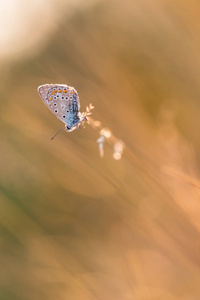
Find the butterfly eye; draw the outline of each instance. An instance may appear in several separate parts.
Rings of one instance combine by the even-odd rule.
[[[56,103],[53,104],[56,108],[57,104]]]
[[[53,111],[56,113],[59,111],[55,110]]]
[[[64,116],[63,114],[62,118],[66,118],[65,114]]]

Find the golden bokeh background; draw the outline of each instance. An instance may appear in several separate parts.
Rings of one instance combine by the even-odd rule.
[[[200,196],[199,192],[200,118],[200,5],[197,1],[173,0],[83,1],[57,0],[41,1],[9,0],[1,3],[0,38],[0,93],[1,101],[0,120],[1,126],[0,189],[0,300],[49,300],[58,299],[91,300],[95,299],[122,300],[164,300],[199,300],[200,288]],[[76,87],[81,103],[81,112],[91,102],[95,107],[92,117],[110,130],[115,137],[124,142],[125,148],[121,160],[113,159],[113,143],[108,138],[104,148],[105,156],[100,158],[98,146],[99,130],[87,125],[85,129],[77,130],[71,133],[61,132],[53,141],[49,140],[63,125],[43,104],[37,92],[37,87],[46,83],[63,83]]]

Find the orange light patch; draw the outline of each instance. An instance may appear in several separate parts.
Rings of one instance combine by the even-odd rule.
[[[52,97],[51,98],[50,96],[49,101],[52,101]]]
[[[71,94],[73,94],[73,91],[71,91]]]
[[[63,91],[60,90],[57,92],[61,93]]]
[[[55,90],[54,93],[57,93],[57,90]]]
[[[64,89],[64,93],[67,93],[69,91],[65,90]]]
[[[53,95],[53,92],[51,92],[51,95]]]

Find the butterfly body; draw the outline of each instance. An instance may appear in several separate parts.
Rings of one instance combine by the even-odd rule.
[[[80,105],[78,94],[76,90],[72,87],[68,86],[64,84],[45,84],[38,87],[38,92],[41,98],[45,104],[61,121],[65,123],[65,127],[66,131],[72,131],[77,128],[77,129],[86,121],[88,121],[87,116],[91,113],[79,113]]]

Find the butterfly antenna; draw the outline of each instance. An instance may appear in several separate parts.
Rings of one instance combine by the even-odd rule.
[[[56,137],[54,136],[58,136],[56,135],[62,130],[66,128],[64,127],[60,129],[51,139],[52,140]]]

